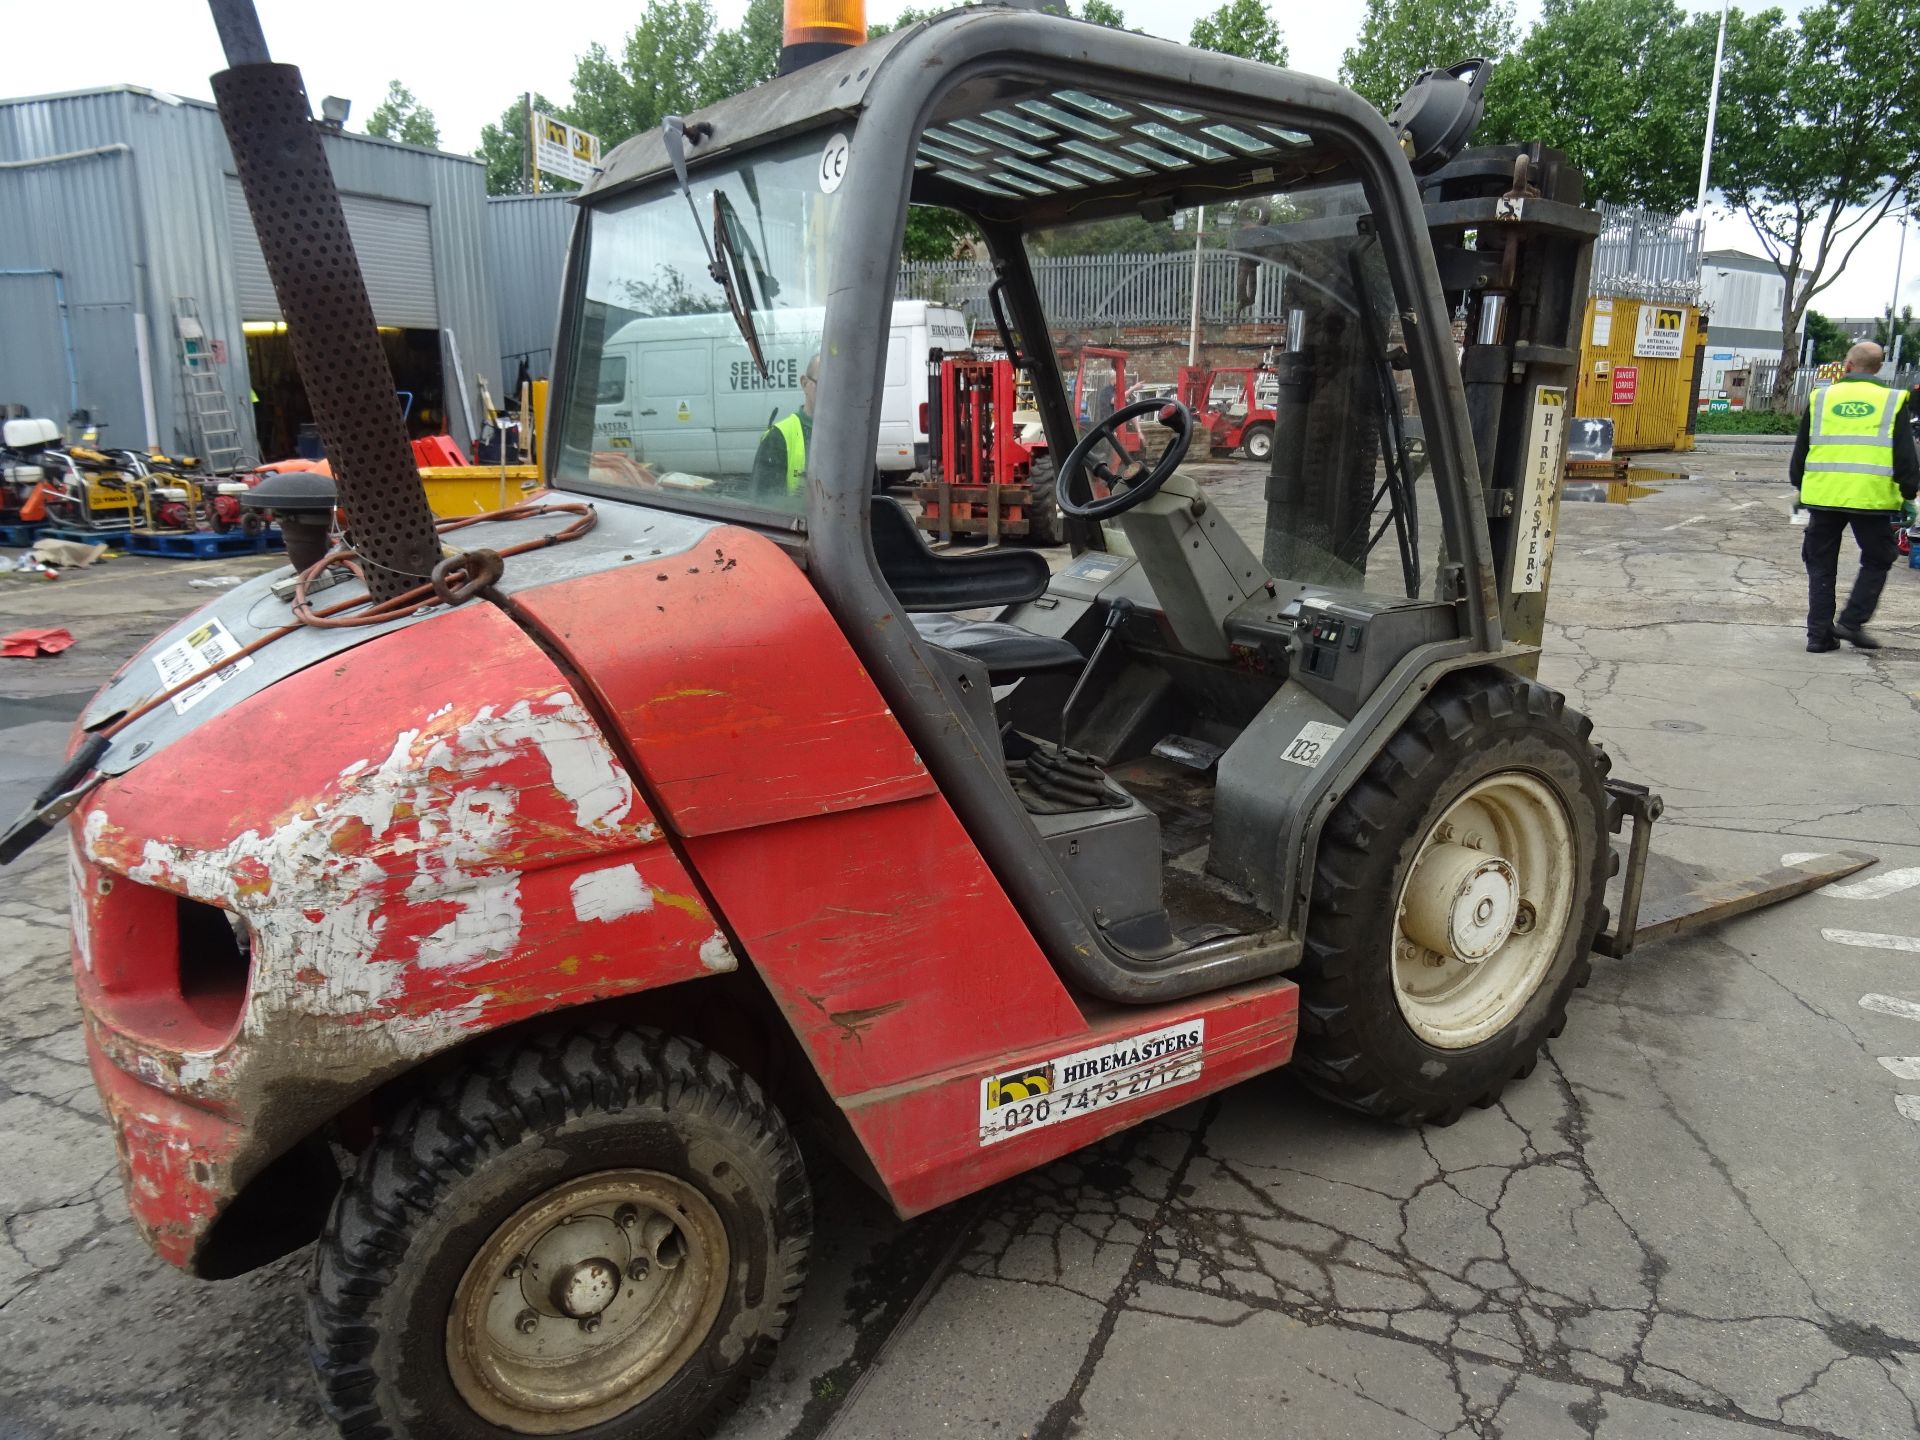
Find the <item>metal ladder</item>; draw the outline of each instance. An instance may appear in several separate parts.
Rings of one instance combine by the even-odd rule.
[[[213,358],[211,340],[207,337],[194,297],[176,296],[174,314],[179,350],[183,391],[199,449],[199,457],[211,473],[229,472],[243,453],[228,394]]]

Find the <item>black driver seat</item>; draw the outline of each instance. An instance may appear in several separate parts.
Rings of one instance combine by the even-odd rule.
[[[972,658],[985,666],[991,684],[1007,684],[1028,674],[1082,668],[1086,659],[1077,648],[1062,638],[1038,635],[1011,624],[996,621],[966,620],[951,614],[933,613],[910,616],[918,633],[930,643]]]
[[[889,496],[875,496],[871,510],[871,537],[878,566],[921,636],[930,643],[970,658],[984,666],[992,683],[1005,684],[1028,674],[1082,667],[1086,657],[1064,639],[1035,634],[1003,622],[961,619],[953,610],[998,607],[1035,599],[1046,592],[1051,573],[1043,556],[1029,550],[1001,550],[963,557],[934,553],[906,510]]]

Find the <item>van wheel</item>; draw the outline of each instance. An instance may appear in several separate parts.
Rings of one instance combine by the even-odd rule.
[[[1401,1123],[1452,1123],[1469,1104],[1492,1105],[1508,1082],[1530,1074],[1546,1041],[1562,1032],[1571,992],[1588,978],[1592,945],[1605,920],[1604,894],[1612,853],[1605,839],[1607,757],[1589,742],[1590,722],[1555,692],[1502,671],[1449,675],[1414,712],[1329,818],[1320,840],[1304,963],[1294,977],[1301,986],[1301,1030],[1297,1059],[1307,1084],[1343,1105]]]
[[[1057,480],[1056,467],[1050,455],[1038,455],[1031,462],[1028,482],[1031,487],[1028,540],[1030,544],[1052,546],[1063,543],[1063,522],[1056,500]]]
[[[687,1042],[639,1029],[603,1027],[508,1047],[417,1098],[368,1152],[338,1198],[317,1252],[309,1293],[311,1351],[327,1412],[345,1434],[403,1440],[499,1440],[522,1434],[567,1434],[602,1440],[693,1434],[718,1422],[769,1364],[806,1276],[812,1205],[802,1162],[785,1122],[754,1081],[721,1057]]]
[[[1273,448],[1273,431],[1270,425],[1262,423],[1249,427],[1244,434],[1242,443],[1244,452],[1248,459],[1263,463],[1270,459]]]

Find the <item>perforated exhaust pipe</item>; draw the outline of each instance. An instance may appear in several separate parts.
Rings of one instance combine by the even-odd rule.
[[[393,381],[339,198],[297,66],[272,63],[251,0],[209,0],[230,69],[211,77],[212,88],[301,377],[333,470],[340,502],[373,599],[383,601],[426,581],[441,555],[433,518],[405,431]]]

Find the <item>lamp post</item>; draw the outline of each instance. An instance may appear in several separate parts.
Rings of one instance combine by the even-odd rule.
[[[1723,0],[1719,21],[1713,67],[1696,205],[1696,210],[1703,213],[1708,192],[1711,161],[1717,118],[1717,109],[1727,24],[1729,0]]]

